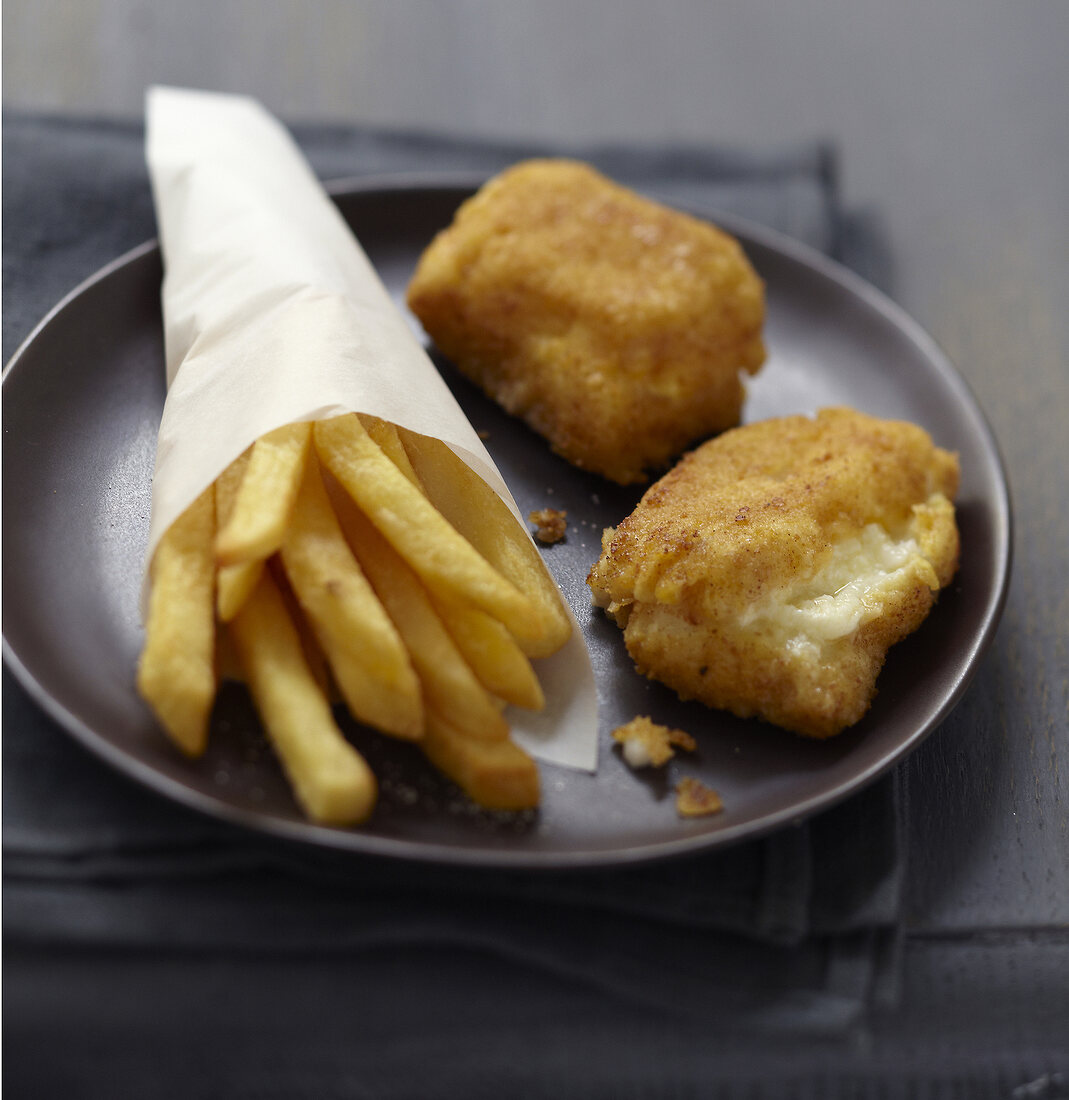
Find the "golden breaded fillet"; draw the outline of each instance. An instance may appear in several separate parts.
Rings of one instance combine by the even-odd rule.
[[[732,430],[696,449],[646,492],[635,511],[616,528],[604,531],[602,556],[587,578],[595,599],[623,627],[627,648],[639,671],[672,687],[681,695],[745,717],[755,716],[806,735],[823,739],[857,722],[868,709],[888,648],[918,627],[957,568],[959,542],[952,501],[960,474],[956,456],[934,446],[928,434],[913,424],[878,419],[847,409],[828,409],[813,418],[792,415]]]
[[[764,289],[736,240],[710,224],[666,208],[613,183],[583,164],[560,159],[522,162],[493,179],[459,209],[452,225],[438,235],[422,256],[408,290],[408,304],[440,350],[509,412],[522,418],[570,462],[621,483],[644,482],[647,469],[664,467],[690,443],[738,423],[744,392],[739,372],[754,373],[763,362]]]

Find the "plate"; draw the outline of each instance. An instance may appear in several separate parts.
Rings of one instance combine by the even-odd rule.
[[[642,493],[572,469],[521,423],[505,415],[439,359],[443,373],[512,488],[522,512],[550,505],[569,512],[567,541],[545,549],[545,557],[578,617],[593,659],[600,701],[600,766],[596,775],[543,765],[543,805],[537,813],[506,815],[478,812],[409,747],[354,726],[348,730],[381,777],[382,797],[371,823],[358,830],[331,830],[303,820],[239,688],[222,692],[207,756],[191,763],[172,750],[134,690],[135,665],[142,641],[138,604],[156,434],[164,399],[160,254],[152,241],[110,264],[60,302],[13,357],[4,379],[4,658],[33,698],[75,738],[133,779],[167,797],[232,823],[329,848],[424,860],[518,867],[565,867],[636,862],[728,845],[807,817],[871,783],[917,746],[959,699],[997,625],[1006,591],[1012,530],[1006,480],[994,438],[966,385],[932,340],[886,298],[854,275],[802,245],[730,217],[706,214],[738,237],[767,285],[767,364],[750,386],[746,421],[838,404],[923,424],[940,445],[959,452],[963,474],[958,506],[963,548],[961,571],[920,630],[890,652],[871,712],[851,732],[819,743],[677,700],[670,691],[635,674],[616,626],[591,608],[584,578],[599,552],[601,530],[625,517]],[[398,304],[418,255],[477,183],[424,179],[342,182],[331,190]],[[612,747],[611,730],[638,713],[696,734],[700,750],[652,777],[630,771]],[[717,817],[684,821],[675,814],[671,783],[684,770],[719,790],[727,809]]]

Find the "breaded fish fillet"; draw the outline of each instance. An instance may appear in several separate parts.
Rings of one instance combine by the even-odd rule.
[[[659,205],[607,180],[588,166],[564,159],[525,161],[494,178],[460,208],[452,225],[439,234],[424,253],[408,289],[408,304],[439,349],[507,411],[522,418],[570,462],[621,483],[645,482],[647,469],[662,469],[691,443],[738,423],[744,391],[739,372],[754,373],[763,362],[764,288],[736,240],[710,224]]]
[[[913,424],[878,419],[847,409],[828,409],[813,418],[793,415],[732,430],[694,450],[647,492],[629,518],[604,532],[602,556],[587,578],[595,599],[623,627],[627,648],[639,671],[689,697],[744,717],[755,716],[811,737],[826,738],[857,722],[868,710],[888,648],[918,627],[957,568],[959,541],[952,502],[960,471],[955,455],[934,446],[928,434]]]

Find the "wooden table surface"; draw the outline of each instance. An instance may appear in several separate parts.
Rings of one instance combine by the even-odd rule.
[[[564,0],[527,4],[517,2],[256,4],[189,0],[179,6],[115,0],[72,3],[8,0],[4,10],[4,94],[7,107],[139,116],[143,86],[152,80],[251,92],[288,120],[319,119],[559,142],[679,140],[760,148],[817,137],[838,146],[845,202],[878,217],[888,248],[888,292],[940,342],[974,391],[1001,445],[1011,483],[1016,533],[1012,583],[1001,627],[957,713],[906,762],[911,797],[904,1005],[939,996],[965,1029],[987,1028],[1005,1042],[1054,1025],[1030,1017],[1029,985],[1036,981],[1069,986],[1069,608],[1066,472],[1069,426],[1069,5],[1055,0],[908,0],[900,4],[820,0],[802,3]]]

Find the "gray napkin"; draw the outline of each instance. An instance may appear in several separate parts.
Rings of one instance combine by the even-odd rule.
[[[302,956],[311,971],[333,958],[339,968],[359,966],[366,993],[392,1005],[425,982],[428,960],[467,959],[471,988],[504,963],[528,975],[549,1016],[581,985],[601,1013],[651,1007],[666,1018],[731,1020],[733,1029],[758,1033],[845,1034],[894,994],[904,852],[902,795],[896,774],[814,820],[727,851],[623,870],[556,873],[510,873],[449,869],[313,851],[247,833],[189,812],[137,787],[88,755],[33,705],[5,668],[3,703],[4,923],[8,957],[19,960],[7,1005],[17,1013],[56,999],[73,1020],[78,993],[47,960],[74,957],[118,982],[151,967],[173,966],[172,980],[194,958],[254,958],[261,982]],[[621,181],[672,200],[735,212],[799,238],[886,285],[886,259],[871,221],[843,213],[836,188],[834,152],[809,146],[763,154],[684,148],[542,148],[333,127],[302,127],[295,134],[321,178],[443,169],[488,174],[524,156],[552,153],[581,156]],[[82,278],[155,232],[139,126],[12,116],[4,119],[4,361],[49,307]]]

